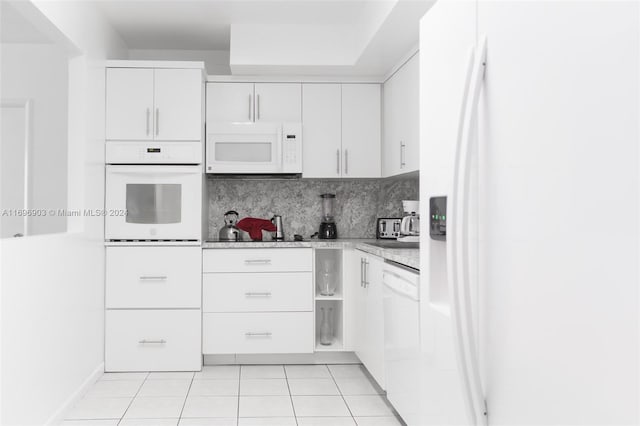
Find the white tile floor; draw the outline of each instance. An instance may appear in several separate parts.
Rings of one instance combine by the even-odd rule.
[[[258,365],[254,366],[206,366],[201,373],[105,373],[67,415],[63,426],[179,426],[257,426],[261,425],[286,426],[394,426],[403,424],[394,414],[382,392],[370,379],[360,365]]]

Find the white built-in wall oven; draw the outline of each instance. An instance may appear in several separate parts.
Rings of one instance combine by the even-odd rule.
[[[106,191],[105,240],[110,241],[163,241],[200,242],[202,235],[202,192],[203,180],[202,165],[184,164],[107,164],[106,169]]]

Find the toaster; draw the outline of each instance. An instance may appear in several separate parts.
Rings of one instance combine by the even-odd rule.
[[[400,235],[400,230],[402,218],[377,218],[376,237],[378,239],[397,239]]]

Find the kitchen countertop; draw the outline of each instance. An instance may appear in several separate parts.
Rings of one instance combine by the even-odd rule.
[[[218,241],[207,241],[202,243],[202,249],[209,249],[246,248],[342,248],[355,248],[376,256],[408,266],[415,269],[419,269],[420,265],[419,256],[419,249],[406,249],[384,248],[379,247],[369,244],[375,242],[375,239],[351,239],[319,240],[296,241],[291,240],[281,241],[244,241],[240,242]]]

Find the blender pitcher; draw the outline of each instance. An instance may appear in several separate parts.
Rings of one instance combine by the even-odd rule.
[[[335,200],[336,194],[321,194],[322,202],[322,216],[318,238],[323,239],[337,239],[337,229],[334,217]]]

